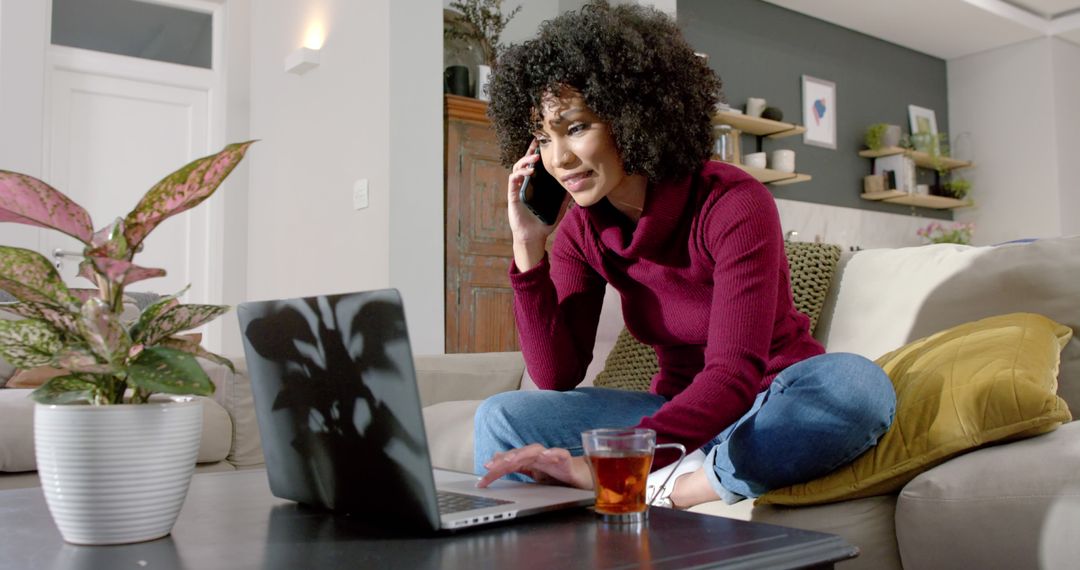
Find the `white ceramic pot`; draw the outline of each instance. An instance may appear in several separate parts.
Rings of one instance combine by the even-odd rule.
[[[76,544],[98,545],[131,543],[155,539],[169,534],[183,504],[196,463],[202,428],[202,404],[194,398],[186,397],[140,405],[36,405],[34,419],[36,460],[41,483],[50,512],[65,541]]]
[[[489,83],[491,71],[490,65],[479,65],[478,67],[476,87],[477,99],[485,101],[490,101]]]

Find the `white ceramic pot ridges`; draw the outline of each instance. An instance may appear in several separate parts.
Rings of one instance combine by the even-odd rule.
[[[129,543],[155,539],[169,534],[183,504],[196,462],[202,427],[202,404],[194,398],[178,398],[173,401],[136,405],[91,406],[85,405],[36,405],[34,418],[36,459],[41,483],[49,509],[64,539],[69,543],[98,545]]]

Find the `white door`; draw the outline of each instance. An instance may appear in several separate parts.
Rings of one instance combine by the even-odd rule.
[[[164,5],[211,15],[213,22],[212,66],[204,67],[116,53],[50,44],[46,53],[43,179],[87,209],[97,231],[131,211],[145,192],[165,176],[193,160],[220,150],[224,144],[223,33],[222,3],[202,0],[139,0],[144,4]],[[140,266],[166,269],[167,276],[135,283],[128,290],[171,294],[191,285],[182,302],[221,304],[223,289],[221,243],[225,221],[218,195],[197,207],[168,219],[152,232],[133,261]],[[58,232],[43,230],[40,238],[41,250],[50,256],[57,251],[82,252],[80,242]],[[58,258],[61,274],[71,287],[93,287],[89,281],[77,276],[78,257]],[[213,351],[221,351],[221,321],[203,327],[204,346]],[[156,39],[145,47],[148,53],[169,40],[170,28],[158,29],[148,23],[147,36]],[[127,0],[111,3],[121,7]]]
[[[149,188],[163,177],[193,159],[210,153],[208,134],[208,91],[57,68],[52,75],[51,123],[47,180],[89,211],[96,231],[129,212]],[[139,266],[165,268],[167,276],[133,284],[129,289],[173,293],[192,283],[191,297],[206,298],[207,210],[196,208],[165,221],[145,240],[145,249],[134,258]],[[61,250],[79,252],[83,248],[78,241],[57,232],[49,232],[48,251]],[[91,282],[76,277],[78,258],[60,259],[61,274],[71,286],[92,287]]]

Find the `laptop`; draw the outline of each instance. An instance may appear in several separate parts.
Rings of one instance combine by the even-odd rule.
[[[244,303],[237,309],[271,491],[277,497],[409,529],[434,531],[494,523],[550,510],[591,505],[595,494],[586,490],[501,480],[482,490],[475,487],[478,475],[433,468],[429,457],[414,366],[400,294],[393,289]]]

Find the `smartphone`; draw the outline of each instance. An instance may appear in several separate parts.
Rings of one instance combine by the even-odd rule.
[[[547,225],[554,225],[557,220],[567,192],[562,186],[544,167],[540,159],[534,163],[533,174],[525,177],[520,189],[520,199],[533,214]],[[537,147],[533,153],[539,156],[541,150]]]

